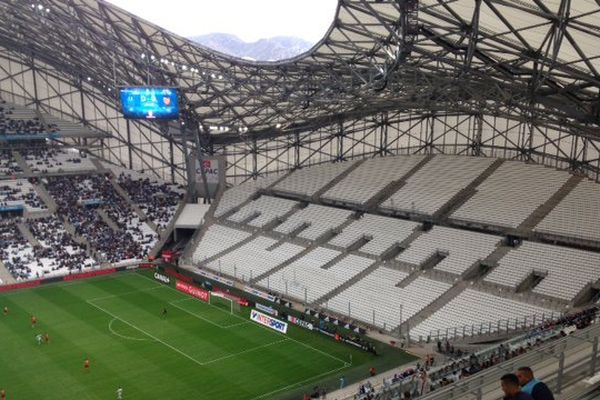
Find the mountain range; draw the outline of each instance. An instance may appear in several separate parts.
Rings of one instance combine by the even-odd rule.
[[[274,61],[288,59],[303,53],[311,48],[313,44],[305,40],[296,37],[280,36],[260,40],[250,43],[246,42],[231,34],[219,33],[213,33],[189,38],[191,40],[204,46],[217,51],[240,58],[261,61]]]

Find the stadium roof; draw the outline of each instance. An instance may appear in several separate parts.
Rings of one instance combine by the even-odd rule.
[[[190,116],[199,122],[204,133],[215,143],[238,142],[249,136],[266,138],[330,124],[335,121],[367,116],[388,110],[408,110],[420,112],[449,111],[495,115],[534,120],[565,126],[574,134],[596,139],[600,137],[600,0],[456,0],[452,1],[432,0],[340,0],[336,16],[326,36],[309,53],[281,62],[250,62],[214,52],[164,30],[102,0],[37,0],[32,3],[19,0],[5,0],[0,3],[0,43],[6,47],[25,52],[94,87],[116,104],[115,85],[152,84],[177,86],[182,89]]]

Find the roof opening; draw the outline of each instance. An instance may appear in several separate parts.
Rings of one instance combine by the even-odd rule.
[[[185,0],[171,0],[167,2],[152,2],[140,0],[107,0],[112,3],[136,15],[176,34],[190,39],[210,48],[236,57],[260,61],[276,61],[294,57],[307,51],[323,38],[334,19],[338,0],[207,0],[192,2]]]

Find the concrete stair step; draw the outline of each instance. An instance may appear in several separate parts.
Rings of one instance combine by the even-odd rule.
[[[27,226],[26,225],[26,224],[21,222],[17,224],[17,227],[20,232],[24,238],[26,238],[30,244],[34,247],[38,247],[41,246],[39,242],[34,236]]]

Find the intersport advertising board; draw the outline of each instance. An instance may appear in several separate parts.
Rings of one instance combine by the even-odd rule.
[[[287,334],[288,323],[281,321],[259,311],[253,309],[251,310],[250,319],[253,321],[270,328],[282,333]]]

